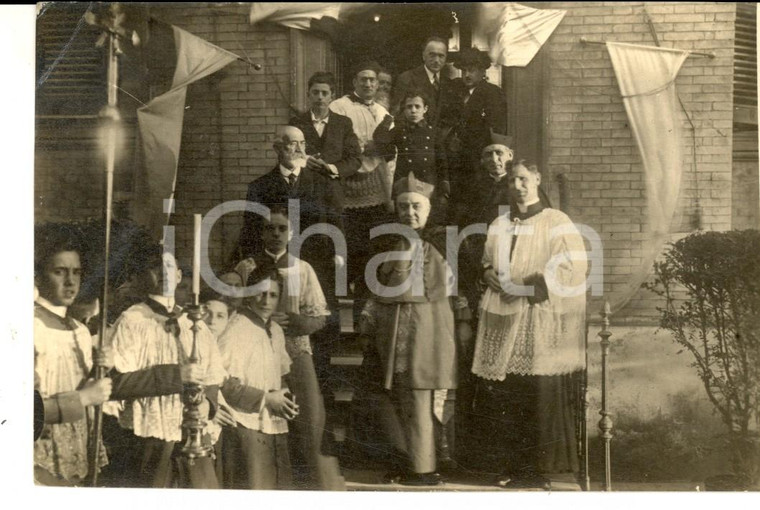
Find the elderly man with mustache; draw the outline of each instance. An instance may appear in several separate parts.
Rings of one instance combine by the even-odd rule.
[[[285,126],[278,129],[273,147],[278,156],[277,165],[269,172],[250,183],[248,188],[247,201],[261,204],[268,207],[279,205],[287,207],[290,199],[299,200],[300,210],[300,232],[319,222],[330,224],[341,230],[341,224],[339,211],[339,201],[334,189],[328,182],[329,178],[307,166],[306,143],[303,132],[295,126]],[[254,213],[246,212],[240,238],[241,259],[257,255],[263,248],[260,241],[265,218]],[[320,235],[308,237],[300,248],[305,261],[312,263],[318,262],[325,256],[332,258],[333,249],[328,238]]]

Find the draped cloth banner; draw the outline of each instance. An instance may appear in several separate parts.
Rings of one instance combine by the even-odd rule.
[[[646,182],[647,218],[646,228],[642,227],[643,239],[641,263],[633,271],[625,291],[613,293],[611,303],[614,311],[622,308],[639,289],[641,285],[648,277],[655,259],[659,256],[670,236],[670,229],[678,202],[682,173],[682,124],[674,80],[690,52],[665,48],[608,42],[607,46],[617,79],[629,122],[641,157]]]
[[[311,19],[320,19],[324,17],[338,18],[343,5],[339,3],[263,3],[253,3],[251,7],[250,18],[250,23],[255,24],[261,22],[266,22],[277,23],[287,27],[303,30],[309,30]]]
[[[240,57],[172,25],[177,56],[176,66],[170,90],[154,98],[146,105],[137,110],[139,129],[144,159],[141,172],[136,181],[135,205],[133,213],[135,220],[149,228],[156,238],[161,238],[164,221],[164,200],[168,199],[173,202],[183,123],[187,88],[190,84],[214,73]]]
[[[511,2],[504,3],[479,3],[478,22],[479,26],[477,29],[487,34],[490,48],[489,52],[492,62],[506,66],[524,67],[528,65],[562,20],[567,12],[563,10],[537,9]]]

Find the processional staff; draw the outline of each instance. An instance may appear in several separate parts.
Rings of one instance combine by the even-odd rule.
[[[118,82],[119,76],[118,57],[120,53],[118,36],[124,35],[120,25],[124,19],[124,15],[119,4],[113,3],[106,14],[98,16],[89,10],[84,19],[88,24],[101,27],[105,30],[98,41],[97,46],[107,45],[108,52],[107,69],[107,105],[100,111],[99,115],[103,122],[102,127],[106,163],[105,170],[104,203],[103,209],[104,229],[103,281],[100,299],[100,322],[98,339],[96,349],[101,351],[107,334],[108,318],[107,312],[108,306],[110,238],[113,202],[113,181],[117,147],[117,134],[120,128],[120,115],[117,107],[118,99]],[[89,461],[91,485],[97,486],[102,430],[102,406],[96,406],[95,410],[93,431],[89,444],[90,457]],[[105,377],[106,368],[96,361],[95,370],[96,380]]]

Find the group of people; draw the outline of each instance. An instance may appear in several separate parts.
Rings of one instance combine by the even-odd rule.
[[[67,311],[77,298],[82,271],[79,249],[70,234],[58,228],[39,228],[36,241],[35,386],[40,422],[35,443],[35,473],[39,484],[81,484],[89,472],[103,465],[103,479],[114,486],[167,487],[177,482],[177,449],[182,436],[182,387],[189,382],[204,385],[204,441],[216,450],[216,477],[223,488],[297,488],[344,490],[345,484],[329,431],[330,413],[322,391],[331,375],[330,354],[341,333],[336,267],[347,266],[348,292],[354,301],[354,329],[364,350],[364,394],[374,395],[374,415],[393,459],[383,480],[408,485],[435,486],[461,466],[496,474],[495,483],[505,487],[546,487],[545,473],[578,471],[573,398],[574,380],[584,368],[586,247],[568,216],[550,206],[540,189],[541,175],[535,163],[516,159],[499,136],[506,132],[505,93],[484,79],[491,62],[486,53],[473,48],[462,51],[454,63],[463,78],[446,77],[447,42],[432,36],[423,47],[422,65],[399,75],[386,101],[391,111],[377,100],[381,68],[372,61],[356,66],[351,92],[337,99],[335,78],[328,72],[316,72],[308,81],[309,110],[278,129],[273,146],[279,159],[272,170],[249,184],[247,201],[268,206],[269,215],[245,214],[238,259],[220,279],[236,292],[201,291],[205,323],[195,330],[197,361],[189,363],[194,327],[173,296],[182,276],[173,256],[155,247],[136,280],[142,299],[121,313],[96,353],[88,330]],[[111,417],[100,459],[87,458],[92,407],[100,404]],[[470,235],[451,235],[451,225],[463,229],[477,224]],[[107,377],[92,378],[93,365],[104,367]],[[294,250],[292,240],[310,229],[309,234]],[[381,236],[370,232],[378,226],[392,226]]]

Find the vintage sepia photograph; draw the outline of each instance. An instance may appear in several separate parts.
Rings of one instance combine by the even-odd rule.
[[[356,492],[519,495],[576,492],[750,492],[760,490],[760,175],[758,163],[757,4],[745,2],[216,3],[55,2],[37,3],[34,42],[33,188],[19,195],[34,211],[26,248],[30,266],[23,285],[34,286],[26,334],[13,365],[24,382],[35,440],[23,456],[35,491],[48,487],[235,490]],[[31,428],[17,440],[30,444]]]

